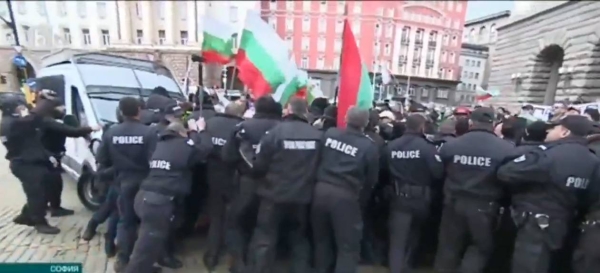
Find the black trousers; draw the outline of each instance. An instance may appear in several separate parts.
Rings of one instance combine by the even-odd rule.
[[[484,272],[494,250],[494,235],[498,214],[499,205],[495,202],[489,202],[467,198],[454,198],[446,201],[443,211],[439,237],[439,241],[435,264],[436,271],[446,273],[447,272],[476,273]]]
[[[582,227],[582,232],[580,235],[579,242],[574,252],[573,267],[573,272],[578,273],[588,273],[597,272],[600,268],[600,248],[598,247],[600,244],[600,226],[598,222],[593,224],[587,224]]]
[[[390,273],[409,272],[412,268],[412,264],[416,249],[418,245],[421,232],[421,228],[426,218],[426,215],[417,215],[411,212],[394,209],[390,211],[389,222],[390,242],[388,260]]]
[[[63,189],[63,181],[61,172],[61,168],[53,168],[45,178],[44,184],[46,187],[46,191],[49,207],[53,209],[61,208],[61,197]]]
[[[166,244],[173,227],[175,205],[173,197],[145,191],[139,191],[135,198],[135,212],[139,217],[141,222],[137,240],[130,259],[125,271],[127,273],[131,273],[152,272],[153,266],[160,256],[164,254]]]
[[[140,220],[136,214],[135,209],[135,200],[139,187],[139,183],[136,181],[123,181],[120,185],[120,191],[117,200],[117,207],[119,212],[119,216],[121,221],[118,226],[117,231],[118,250],[117,257],[120,261],[127,263],[129,260],[133,250],[133,248],[137,238],[136,233]]]
[[[551,219],[546,227],[542,226],[539,220],[533,214],[523,213],[512,213],[517,227],[517,232],[512,259],[511,268],[511,273],[545,273],[550,272],[553,265],[552,258],[559,250],[563,248],[565,239],[568,234],[570,221],[566,219]],[[564,258],[558,256],[559,259]]]
[[[256,181],[250,178],[244,176],[240,178],[239,191],[237,195],[234,199],[229,212],[227,221],[229,226],[228,231],[230,231],[228,238],[228,245],[229,251],[234,260],[234,266],[244,267],[247,258],[247,254],[252,234],[256,226],[258,212],[260,204],[260,199],[255,192],[256,188]]]
[[[333,272],[338,273],[342,273],[357,272],[360,258],[360,245],[363,229],[362,215],[360,205],[356,196],[344,189],[339,187],[323,183],[317,183],[311,207],[311,215],[314,249],[314,263],[316,272],[321,273]],[[337,255],[334,254],[337,249]]]
[[[210,192],[208,204],[209,208],[210,225],[207,238],[207,251],[209,255],[214,256],[220,255],[223,249],[225,236],[227,232],[226,217],[230,201],[227,195],[220,191],[216,190]]]
[[[10,168],[12,172],[20,181],[26,196],[27,203],[22,210],[22,214],[30,219],[35,225],[47,224],[46,216],[47,201],[45,193],[46,190],[43,184],[45,179],[49,174],[49,167],[37,164],[32,164],[17,162],[10,162]]]
[[[295,204],[275,203],[265,198],[261,199],[257,220],[257,224],[251,241],[250,272],[257,273],[264,273],[273,272],[274,262],[276,258],[277,241],[281,227],[285,224],[290,241],[290,245],[292,249],[291,268],[288,272],[297,273],[310,272],[309,260],[310,252],[310,244],[307,237],[308,221],[308,204]]]

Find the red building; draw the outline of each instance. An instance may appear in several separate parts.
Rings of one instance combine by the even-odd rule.
[[[418,88],[412,88],[412,84],[422,80],[447,80],[454,81],[459,78],[459,57],[461,49],[461,42],[467,6],[464,1],[261,1],[261,12],[264,19],[269,22],[288,43],[298,66],[309,70],[336,71],[338,67],[341,48],[341,37],[344,19],[347,18],[356,37],[363,61],[370,71],[380,72],[379,67],[387,67],[392,73],[401,79],[406,78],[406,85],[410,76],[411,87],[408,92],[415,96]],[[348,14],[344,17],[344,12],[347,7]]]

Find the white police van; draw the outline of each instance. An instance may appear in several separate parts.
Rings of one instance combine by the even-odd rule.
[[[161,86],[168,90],[172,98],[184,100],[185,97],[180,87],[166,67],[154,62],[99,53],[75,53],[69,50],[64,50],[57,53],[46,56],[42,59],[43,68],[37,72],[36,85],[38,89],[53,89],[64,102],[66,107],[66,115],[63,122],[71,125],[90,126],[100,124],[105,128],[117,122],[116,113],[119,99],[128,96],[147,98],[154,87]],[[88,138],[68,138],[66,144],[66,153],[62,160],[64,169],[77,183],[78,195],[82,203],[89,209],[94,210],[99,207],[100,202],[94,182],[94,174],[96,170],[95,154],[100,144],[102,131],[92,133]]]

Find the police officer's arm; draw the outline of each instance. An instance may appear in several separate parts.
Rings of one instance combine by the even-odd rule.
[[[89,134],[93,131],[91,127],[75,127],[64,124],[57,121],[51,118],[44,118],[44,129],[52,131],[59,133],[68,137],[76,138],[85,136]]]
[[[444,166],[435,146],[427,144],[422,150],[423,155],[430,173],[433,178],[437,180],[442,179],[444,174]]]
[[[256,150],[256,153],[252,168],[253,175],[256,177],[261,177],[265,176],[268,171],[273,156],[277,148],[278,139],[277,134],[277,130],[272,130],[271,132],[267,131],[261,140]]]
[[[365,202],[370,198],[372,192],[377,185],[379,179],[380,163],[379,148],[375,145],[373,145],[367,150],[366,155],[367,164],[366,171],[366,177],[367,181],[363,191],[365,196],[363,197]]]
[[[98,149],[96,156],[96,161],[100,166],[100,168],[107,168],[112,166],[112,161],[110,157],[110,153],[109,148],[111,144],[112,139],[111,141],[110,132],[111,132],[110,127],[102,136],[102,141]]]
[[[534,149],[510,161],[506,162],[499,167],[497,171],[497,178],[502,182],[507,183],[534,182],[545,183],[551,181],[552,161],[545,151],[541,149]]]
[[[189,137],[193,142],[195,150],[190,160],[190,166],[195,166],[200,163],[205,162],[208,156],[213,149],[213,145],[209,134],[205,131],[198,132],[194,131],[189,132]]]
[[[242,129],[242,125],[240,122],[236,127],[231,133],[227,139],[225,144],[221,150],[221,157],[224,162],[230,164],[235,164],[242,160],[241,156],[239,153],[239,147],[238,134]]]
[[[151,128],[144,138],[145,139],[144,144],[146,147],[146,151],[147,155],[146,156],[149,161],[151,159],[157,144],[159,140],[159,133],[157,128],[155,127],[151,127]]]

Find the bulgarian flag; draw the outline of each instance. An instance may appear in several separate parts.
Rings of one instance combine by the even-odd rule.
[[[307,89],[307,101],[309,104],[309,105],[317,98],[325,98],[325,97],[321,89],[316,87],[318,86],[309,83],[309,85]]]
[[[236,37],[234,28],[230,25],[219,21],[209,16],[205,16],[203,25],[204,29],[203,34],[202,51],[202,55],[206,63],[216,63],[224,65],[230,63],[234,56],[234,40]]]
[[[366,68],[361,60],[360,55],[353,32],[347,19],[346,18],[344,25],[342,40],[342,44],[341,63],[339,73],[338,110],[337,125],[342,128],[346,126],[345,121],[347,110],[352,106],[356,106],[365,109],[371,109],[374,96],[370,79]]]
[[[239,79],[243,83],[251,90],[253,97],[257,98],[272,93],[289,78],[286,77],[289,64],[289,51],[286,43],[282,40],[271,26],[263,20],[258,13],[248,10],[244,28],[242,32],[240,45],[235,58]]]
[[[273,95],[274,100],[285,106],[294,95],[298,95],[298,92],[306,86],[306,82],[303,78],[302,71],[298,69],[292,56],[290,60],[286,63],[281,65],[284,67],[285,81],[283,84],[279,85],[274,94]]]

